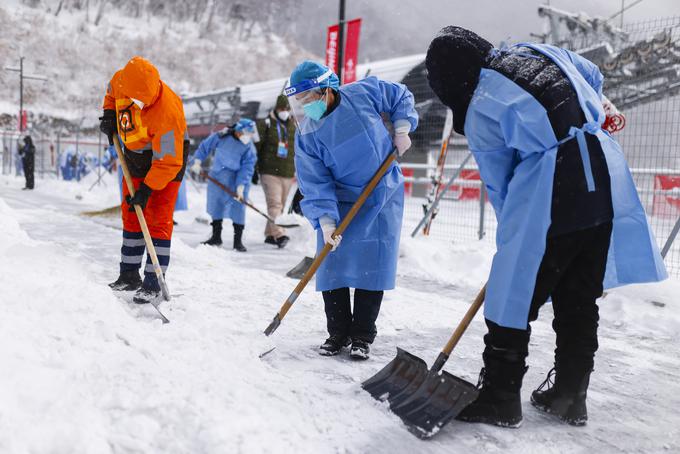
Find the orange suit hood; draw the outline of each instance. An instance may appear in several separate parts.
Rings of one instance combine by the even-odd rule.
[[[140,56],[135,56],[129,60],[125,66],[120,72],[120,77],[117,79],[119,92],[129,98],[133,98],[143,102],[146,106],[150,106],[157,100],[160,91],[161,81],[159,73],[156,67],[148,60]]]

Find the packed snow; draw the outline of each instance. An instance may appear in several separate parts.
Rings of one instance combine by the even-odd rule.
[[[553,336],[549,305],[534,326],[524,391],[524,427],[514,430],[452,422],[430,441],[417,440],[387,408],[364,392],[359,384],[392,360],[397,345],[431,363],[485,280],[493,252],[491,244],[408,236],[417,219],[405,218],[397,289],[386,293],[371,360],[363,362],[317,356],[316,348],[326,336],[321,296],[309,285],[271,339],[261,333],[297,282],[285,277],[285,272],[313,250],[312,230],[304,220],[300,228],[288,230],[292,238],[288,248],[279,250],[263,243],[264,219],[249,209],[244,241],[249,250],[245,255],[231,250],[230,227],[226,226],[224,248],[202,246],[210,227],[194,219],[205,216],[205,186],[189,184],[190,211],[177,213],[168,283],[174,298],[160,306],[172,323],[163,325],[151,308],[137,306],[115,296],[106,284],[117,277],[121,234],[119,218],[80,214],[114,205],[118,197],[115,179],[107,175],[102,185],[51,180],[38,180],[35,191],[21,191],[22,178],[0,176],[0,373],[0,452],[5,453],[284,453],[541,452],[676,452],[680,449],[679,314],[680,281],[616,289],[601,302],[600,348],[589,392],[589,424],[583,429],[560,424],[533,409],[527,398],[552,366]],[[445,369],[475,384],[481,364],[483,317],[478,314]],[[253,203],[265,206],[260,186],[253,188]],[[270,345],[278,347],[270,355],[258,358]]]

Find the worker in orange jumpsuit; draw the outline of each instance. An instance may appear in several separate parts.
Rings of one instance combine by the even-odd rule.
[[[139,273],[145,250],[145,245],[140,225],[133,206],[138,205],[142,210],[164,274],[169,264],[175,202],[184,173],[188,146],[185,117],[181,100],[160,78],[158,70],[146,59],[136,56],[114,74],[109,84],[103,103],[104,114],[101,118],[100,128],[109,138],[109,143],[113,144],[113,134],[117,133],[123,148],[125,161],[132,177],[135,193],[134,197],[130,196],[127,185],[123,183],[122,217],[123,223],[123,241],[121,250],[120,277],[109,286],[118,291],[136,291],[132,301],[139,304],[149,303],[160,296],[160,287],[148,254],[142,282]]]

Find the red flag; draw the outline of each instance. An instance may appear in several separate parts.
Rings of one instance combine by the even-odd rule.
[[[347,34],[344,57],[343,83],[350,83],[357,80],[356,68],[358,61],[358,56],[359,42],[361,23],[361,18],[351,20],[347,24]]]
[[[337,23],[328,27],[327,39],[326,48],[326,65],[334,71],[337,72],[337,63],[338,43],[339,27]]]

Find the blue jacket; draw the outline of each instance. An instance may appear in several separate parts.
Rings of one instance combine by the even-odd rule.
[[[600,98],[603,78],[597,67],[587,60],[569,51],[552,46],[522,43],[517,45],[531,48],[545,55],[555,62],[568,78],[577,94],[587,122],[580,128],[572,128],[567,137],[556,137],[545,110],[533,96],[496,71],[484,68],[466,114],[465,131],[470,148],[477,162],[498,220],[497,251],[494,257],[485,300],[485,317],[502,326],[526,330],[529,310],[539,267],[546,247],[546,235],[551,222],[551,200],[557,150],[561,143],[574,139],[578,140],[588,185],[592,184],[585,134],[597,136],[605,156],[611,182],[612,204],[614,212],[613,229],[604,284],[608,288],[630,283],[655,282],[668,277],[631,175],[619,144],[600,127],[605,118]]]
[[[296,133],[295,162],[299,185],[304,198],[301,203],[303,213],[317,231],[317,252],[323,248],[323,239],[318,220],[325,215],[340,223],[367,184],[393,149],[392,139],[382,120],[381,113],[387,114],[392,121],[405,120],[411,124],[411,131],[417,127],[418,119],[412,95],[404,85],[392,83],[371,77],[339,88],[340,102],[329,114],[318,121],[306,119]],[[386,290],[394,288],[403,210],[403,178],[399,165],[393,164],[344,233],[342,242],[335,252],[330,253],[317,272],[316,287],[319,291],[348,287],[369,290]]]

